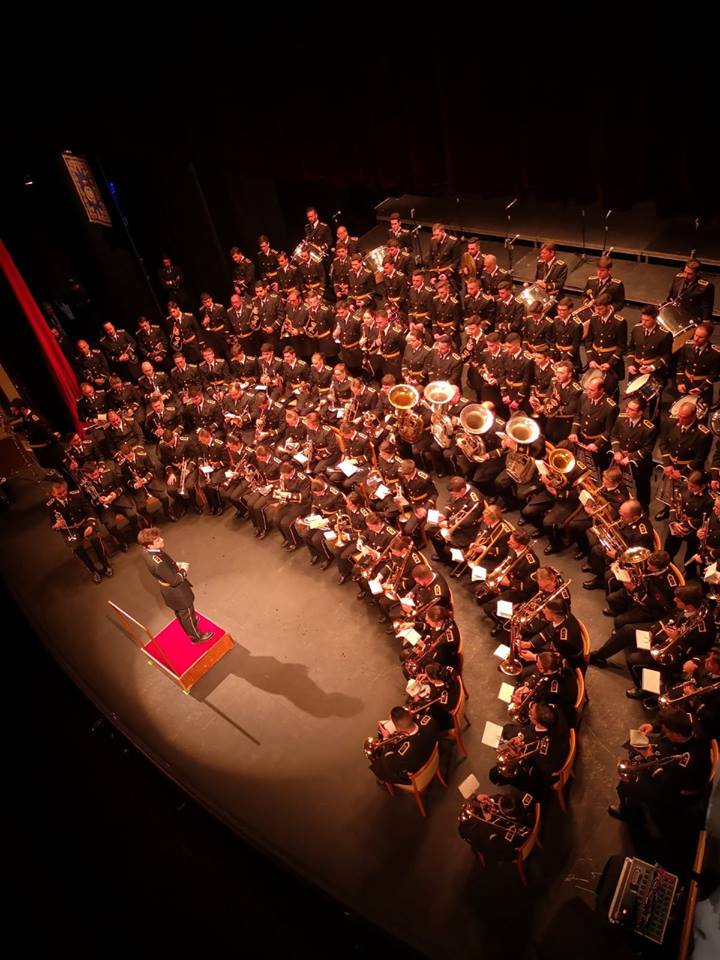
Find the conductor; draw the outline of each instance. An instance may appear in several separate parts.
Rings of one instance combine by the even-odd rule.
[[[185,570],[172,559],[164,550],[165,543],[159,528],[149,527],[140,531],[137,538],[138,542],[144,549],[143,556],[147,567],[152,576],[158,581],[163,599],[167,607],[173,610],[182,627],[192,643],[203,643],[213,638],[213,632],[200,632],[197,625],[193,592]]]

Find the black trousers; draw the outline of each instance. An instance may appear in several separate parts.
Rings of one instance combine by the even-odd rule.
[[[196,620],[197,616],[193,606],[174,611],[177,618],[186,634],[190,639],[195,640],[199,639],[199,631]]]
[[[93,574],[99,571],[94,561],[93,556],[97,561],[100,571],[107,569],[110,565],[103,543],[99,535],[95,535],[91,537],[78,542],[73,548],[73,553],[82,564]]]

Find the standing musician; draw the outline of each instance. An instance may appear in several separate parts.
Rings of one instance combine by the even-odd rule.
[[[613,264],[611,258],[602,255],[597,262],[597,273],[588,278],[583,295],[585,305],[597,302],[598,297],[603,294],[607,294],[610,298],[613,310],[617,311],[621,310],[625,302],[625,291],[623,282],[611,275]]]
[[[458,273],[462,250],[459,241],[455,237],[448,235],[445,226],[439,222],[432,226],[432,237],[427,265],[438,280],[444,276],[450,278]]]
[[[476,398],[480,402],[482,388],[484,383],[482,365],[486,342],[478,316],[471,314],[466,317],[464,326],[465,332],[465,342],[460,354],[461,358],[467,365],[467,384],[475,394]],[[496,341],[499,345],[499,336],[496,336]]]
[[[454,475],[448,482],[449,502],[444,514],[431,537],[436,553],[434,559],[447,564],[451,563],[450,547],[466,548],[474,539],[481,521],[484,500],[477,490],[462,477]]]
[[[708,490],[708,477],[702,470],[694,470],[687,478],[686,484],[676,491],[670,513],[669,531],[664,544],[664,549],[669,555],[670,559],[674,560],[684,541],[687,545],[684,557],[684,564],[688,579],[693,579],[698,571],[694,559],[698,550],[698,532],[705,518],[712,513],[714,501]]]
[[[528,409],[528,400],[530,392],[530,382],[532,374],[532,361],[530,355],[522,351],[521,336],[516,333],[509,333],[506,338],[504,348],[503,380],[501,386],[501,392],[502,400],[510,415]]]
[[[256,350],[257,326],[257,321],[250,298],[240,293],[235,293],[230,296],[230,305],[226,314],[226,321],[229,331],[229,337],[234,344],[241,346],[243,355],[247,351],[254,354]],[[231,357],[238,355],[234,347],[231,351]]]
[[[353,303],[356,309],[371,306],[376,287],[375,278],[371,270],[365,266],[362,253],[356,251],[351,257],[350,269],[347,274],[348,299]]]
[[[394,240],[400,247],[408,250],[412,250],[412,236],[411,232],[403,227],[400,214],[396,212],[392,212],[389,217],[388,246],[390,240]]]
[[[684,396],[695,396],[701,398],[709,407],[712,403],[714,386],[720,377],[720,346],[710,343],[713,327],[708,323],[701,323],[695,328],[692,339],[685,343],[677,355],[677,370],[675,378],[675,392]]]
[[[429,352],[426,363],[425,376],[429,383],[437,380],[444,381],[459,385],[462,377],[463,365],[460,355],[454,351],[452,337],[443,334],[436,341],[435,345]]]
[[[493,409],[498,410],[503,408],[502,392],[505,376],[505,358],[506,354],[499,332],[494,332],[487,335],[484,348],[480,355],[477,375],[471,360],[468,372],[468,383],[470,387],[476,390],[480,402],[492,405]]]
[[[201,336],[200,329],[195,318],[192,313],[184,312],[175,300],[167,303],[168,315],[166,322],[170,346],[174,354],[182,353],[193,365],[201,360],[200,351],[200,342]]]
[[[459,272],[464,278],[473,277],[480,278],[484,267],[484,256],[481,251],[480,239],[473,237],[467,240],[466,249],[465,253],[461,256],[461,266]]]
[[[512,283],[508,280],[504,280],[497,284],[497,295],[495,299],[495,330],[504,340],[509,333],[515,333],[522,334],[525,321],[525,308],[523,303],[515,299],[513,295]]]
[[[436,294],[433,300],[432,313],[432,331],[435,342],[444,336],[450,337],[455,347],[459,347],[459,332],[462,315],[462,309],[458,299],[451,292],[450,283],[446,280],[438,280],[436,287]]]
[[[458,821],[458,833],[471,847],[474,854],[479,857],[484,865],[495,863],[514,861],[517,857],[517,851],[528,840],[535,818],[535,800],[530,793],[517,790],[511,787],[507,792],[490,795],[478,793],[463,805]]]
[[[466,283],[466,291],[464,296],[462,313],[467,318],[471,316],[478,318],[483,333],[494,329],[495,314],[495,300],[491,294],[482,290],[478,278],[469,278]]]
[[[405,313],[407,309],[409,284],[406,275],[397,269],[392,257],[386,256],[383,261],[382,270],[383,275],[380,288],[386,302],[401,313]]]
[[[664,330],[657,321],[658,309],[653,304],[643,307],[640,320],[631,330],[628,351],[628,374],[633,377],[645,374],[651,374],[663,383],[667,377],[672,351],[672,335]]]
[[[214,635],[213,631],[203,632],[199,630],[194,604],[192,585],[188,579],[186,570],[175,562],[164,550],[165,543],[160,530],[156,527],[149,527],[138,534],[138,542],[144,548],[143,557],[148,570],[159,583],[164,602],[174,613],[186,634],[192,643],[203,643],[209,641]]]
[[[355,378],[362,372],[363,355],[360,345],[362,330],[362,321],[356,312],[351,312],[348,300],[338,300],[335,306],[335,327],[333,333],[333,338],[339,345],[339,353],[341,361]]]
[[[81,339],[77,341],[77,353],[73,361],[73,365],[77,373],[79,380],[91,383],[97,389],[101,390],[106,387],[110,372],[107,360],[103,352],[96,348],[91,348],[87,341]]]
[[[257,263],[262,280],[269,285],[273,285],[277,283],[277,278],[279,266],[278,261],[278,251],[272,248],[270,242],[269,237],[265,235],[260,235],[258,239],[259,249],[256,256]]]
[[[661,440],[660,445],[662,454],[663,472],[672,491],[694,470],[702,470],[710,450],[713,438],[708,428],[697,419],[697,412],[695,403],[688,401],[682,403],[679,408],[676,421]],[[669,515],[669,504],[672,500],[671,492],[666,504],[655,516],[656,521],[664,519]]]
[[[403,353],[401,365],[401,381],[419,387],[423,386],[426,381],[426,373],[427,361],[430,349],[417,333],[411,332],[406,336],[406,345]]]
[[[530,307],[523,327],[523,346],[526,351],[531,354],[536,346],[548,346],[552,335],[553,323],[544,313],[544,308],[541,303],[535,302]]]
[[[399,329],[390,324],[387,311],[380,309],[376,311],[375,321],[378,332],[379,362],[375,369],[376,378],[387,375],[392,375],[398,383],[402,378],[402,359],[405,346],[404,336]]]
[[[337,345],[333,336],[335,325],[335,317],[331,306],[322,299],[320,291],[311,289],[306,295],[307,317],[305,328],[305,333],[311,344],[311,351],[320,352],[325,358],[327,362],[334,363],[337,359]]]
[[[65,481],[55,481],[50,488],[51,495],[45,506],[52,521],[52,527],[62,534],[64,541],[76,557],[89,571],[94,583],[100,583],[103,576],[112,577],[113,571],[101,538],[101,531],[96,517],[86,497],[78,490],[69,491]]]
[[[245,256],[237,246],[233,246],[230,250],[230,257],[233,262],[232,275],[232,281],[235,292],[241,295],[250,295],[254,287],[256,276],[255,271],[255,267],[251,260]]]
[[[273,288],[277,287],[277,291],[285,298],[291,290],[299,290],[301,286],[301,279],[298,267],[290,261],[288,254],[284,251],[279,251],[277,256],[278,262],[278,271]]]
[[[483,291],[488,295],[495,297],[497,295],[499,284],[505,282],[512,283],[512,276],[510,271],[499,267],[497,261],[497,257],[493,254],[485,254],[483,257],[483,268],[480,278]]]
[[[545,404],[553,392],[556,376],[548,343],[540,343],[531,348],[532,364],[532,371],[531,375],[532,383],[529,401],[533,417],[537,419],[544,430],[544,410]]]
[[[158,271],[158,279],[163,290],[169,295],[179,300],[185,300],[186,296],[184,288],[184,279],[181,271],[173,262],[169,256],[163,256],[161,260],[161,265]]]
[[[201,295],[201,301],[198,313],[202,329],[200,339],[205,347],[210,346],[216,355],[227,358],[228,354],[226,314],[226,309],[222,304],[216,303],[210,293],[204,292]]]
[[[586,386],[567,441],[563,442],[562,446],[571,448],[574,444],[578,463],[591,467],[596,475],[599,473],[598,466],[601,457],[609,447],[612,427],[618,414],[617,404],[605,391],[605,384],[601,375],[590,379]]]
[[[116,329],[112,323],[106,321],[102,326],[105,335],[100,339],[100,347],[104,352],[108,361],[125,380],[135,381],[140,373],[137,352],[137,346],[135,340],[123,329]]]
[[[685,265],[682,271],[675,276],[671,284],[668,294],[668,300],[681,304],[691,315],[696,321],[712,323],[712,318],[714,299],[714,285],[701,276],[702,265],[697,259],[690,259]]]
[[[572,314],[573,302],[568,296],[560,299],[557,304],[556,316],[551,324],[548,340],[553,348],[556,359],[569,361],[577,371],[580,365],[580,347],[583,336],[583,323]]]
[[[138,319],[138,326],[135,337],[139,350],[140,355],[149,363],[165,369],[168,361],[168,338],[159,325],[151,324],[148,318],[142,315]]]
[[[311,206],[306,209],[306,217],[307,221],[304,227],[304,233],[305,241],[311,243],[315,244],[321,248],[325,254],[332,246],[332,232],[330,228],[326,223],[319,221],[317,209]]]
[[[615,395],[619,384],[625,377],[624,358],[627,341],[627,325],[625,319],[614,312],[610,295],[603,293],[596,299],[589,326],[589,345],[587,349],[588,367],[603,374],[607,382],[607,392]]]
[[[390,722],[379,724],[380,737],[366,744],[366,755],[370,761],[370,768],[379,782],[389,784],[410,783],[409,773],[413,773],[422,768],[430,757],[437,744],[437,728],[431,714],[425,713],[416,720],[412,713],[402,706],[392,707],[390,715]]]
[[[650,512],[650,484],[653,467],[652,453],[654,448],[657,431],[656,425],[650,419],[644,419],[645,403],[641,398],[631,397],[627,402],[624,413],[619,415],[612,428],[611,435],[611,445],[614,464],[622,469],[624,475],[630,479],[627,474],[628,469],[635,484],[636,496],[646,512]]]
[[[556,256],[555,243],[545,242],[540,249],[536,269],[535,282],[549,294],[558,296],[562,291],[567,280],[568,270],[567,264]]]
[[[174,393],[183,403],[187,403],[189,399],[190,386],[200,386],[201,378],[197,365],[193,364],[189,364],[185,356],[181,353],[176,353],[173,357],[173,369],[171,370],[170,377]]]
[[[265,341],[271,344],[271,350],[277,347],[280,332],[284,318],[284,304],[279,294],[269,291],[267,285],[264,281],[259,281],[254,284],[255,295],[252,301],[252,308],[255,326]]]
[[[335,250],[335,256],[331,264],[329,274],[330,280],[335,297],[338,300],[346,298],[349,292],[348,281],[348,274],[351,268],[351,262],[348,247],[344,244],[337,244]]]
[[[554,382],[549,395],[542,406],[542,412],[544,419],[544,428],[546,440],[556,446],[567,440],[578,412],[583,392],[582,387],[574,378],[574,366],[570,360],[561,360],[554,365]]]
[[[410,287],[408,293],[408,318],[410,322],[422,322],[426,328],[430,326],[433,314],[433,305],[434,293],[433,288],[425,283],[425,274],[423,270],[418,269],[412,272]]]

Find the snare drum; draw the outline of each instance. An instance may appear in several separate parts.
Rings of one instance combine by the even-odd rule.
[[[383,276],[383,261],[388,253],[388,249],[386,245],[382,245],[375,248],[368,253],[365,258],[365,262],[368,269],[372,271],[375,277],[376,282],[381,283]]]
[[[681,305],[671,301],[660,307],[657,320],[660,327],[673,336],[672,353],[677,352],[693,335],[696,324],[691,314]]]
[[[690,403],[695,406],[697,419],[704,423],[707,416],[708,410],[708,405],[702,398],[695,394],[687,394],[682,396],[671,405],[670,412],[670,418],[677,418],[680,408],[683,404]]]
[[[555,297],[536,284],[532,284],[521,291],[516,297],[516,301],[522,303],[528,313],[531,306],[537,302],[541,303],[543,307],[542,315],[545,316],[555,303]]]
[[[658,395],[661,389],[661,383],[650,374],[644,374],[632,380],[627,386],[625,390],[626,397],[635,399],[639,398],[643,400],[647,403]]]
[[[588,305],[577,309],[572,312],[572,315],[583,324],[583,339],[587,339],[590,331],[590,322],[593,315],[593,308]]]
[[[297,263],[301,262],[300,254],[306,248],[309,252],[311,262],[320,263],[323,258],[323,251],[321,247],[316,244],[305,241],[301,241],[294,250],[291,259]]]

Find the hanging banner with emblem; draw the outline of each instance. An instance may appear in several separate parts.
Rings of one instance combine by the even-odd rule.
[[[102,198],[93,174],[87,161],[68,152],[65,152],[61,155],[90,222],[112,227],[111,218]]]

